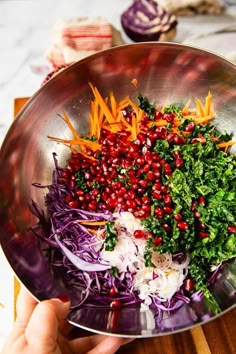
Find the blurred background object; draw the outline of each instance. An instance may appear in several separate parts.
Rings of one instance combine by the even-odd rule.
[[[166,9],[170,12],[174,13],[177,15],[186,15],[184,16],[199,14],[208,14],[217,15],[221,14],[224,10],[224,6],[222,2],[217,0],[177,0],[179,1],[171,0],[155,0],[159,3]]]

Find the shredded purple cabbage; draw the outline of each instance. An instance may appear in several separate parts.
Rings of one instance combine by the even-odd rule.
[[[51,256],[51,264],[54,269],[62,269],[64,273],[64,285],[80,289],[82,295],[81,300],[76,306],[80,306],[85,302],[88,306],[95,303],[98,306],[111,306],[114,300],[114,296],[111,296],[109,292],[111,288],[117,289],[115,299],[120,301],[123,306],[128,306],[139,305],[143,302],[139,299],[138,292],[133,290],[133,280],[134,274],[129,272],[113,275],[110,268],[100,257],[103,241],[99,241],[98,237],[94,233],[90,233],[80,222],[84,220],[89,221],[110,221],[114,219],[113,214],[108,211],[95,212],[91,212],[75,208],[71,208],[64,202],[65,196],[69,193],[73,194],[68,185],[63,182],[63,169],[58,166],[56,155],[54,153],[55,170],[54,168],[52,184],[44,187],[49,189],[46,198],[46,204],[48,212],[48,218],[34,201],[30,206],[31,210],[39,219],[39,225],[31,228],[40,239],[45,242],[55,250]],[[182,288],[168,301],[160,301],[157,296],[151,295],[152,303],[150,307],[155,311],[155,317],[157,322],[161,322],[164,311],[170,312],[179,309],[183,304],[187,304],[193,301],[201,301],[203,296],[202,292],[197,292],[190,296],[186,296]],[[183,253],[173,254],[173,260],[181,264],[186,258]],[[210,283],[213,283],[221,267],[218,267],[209,280]],[[37,187],[44,188],[41,185],[33,184]],[[37,231],[40,224],[41,230]]]

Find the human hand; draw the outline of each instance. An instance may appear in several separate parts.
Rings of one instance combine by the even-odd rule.
[[[22,287],[17,300],[17,318],[13,328],[3,348],[2,354],[90,354],[113,354],[124,344],[130,342],[130,339],[124,339],[116,337],[97,335],[69,340],[66,337],[66,332],[68,332],[68,323],[65,319],[69,311],[70,303],[66,297],[61,297],[56,299],[46,300],[39,303],[31,297],[27,290]]]

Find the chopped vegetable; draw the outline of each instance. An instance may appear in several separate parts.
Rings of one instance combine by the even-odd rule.
[[[118,103],[113,92],[106,98],[102,97],[97,88],[90,84],[94,97],[89,116],[90,130],[86,136],[81,137],[63,110],[64,120],[73,135],[72,139],[49,138],[55,141],[65,144],[71,149],[71,156],[65,168],[59,167],[55,156],[55,169],[52,182],[46,197],[48,219],[33,205],[44,230],[50,230],[50,234],[40,235],[55,251],[52,260],[52,267],[60,267],[66,272],[64,281],[69,285],[83,287],[81,303],[94,300],[113,306],[127,306],[131,304],[154,307],[158,314],[158,320],[161,320],[163,311],[175,311],[183,304],[204,297],[215,314],[221,310],[209,287],[216,278],[216,272],[212,272],[212,266],[219,272],[224,263],[236,256],[236,156],[224,150],[234,144],[229,134],[219,132],[209,122],[213,120],[215,115],[210,91],[203,102],[199,99],[195,99],[195,107],[191,107],[190,100],[184,105],[172,104],[161,107],[138,93],[137,103],[126,97]]]

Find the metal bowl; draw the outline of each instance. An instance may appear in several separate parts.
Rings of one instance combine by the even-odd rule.
[[[43,209],[46,190],[33,187],[32,183],[50,184],[54,165],[51,153],[56,152],[59,158],[59,164],[63,164],[69,155],[68,149],[49,140],[46,136],[51,135],[62,138],[69,132],[64,123],[57,115],[64,106],[76,127],[80,126],[80,132],[85,133],[88,128],[87,115],[92,97],[88,82],[97,86],[104,97],[112,90],[119,100],[129,94],[133,100],[137,95],[137,88],[131,85],[131,79],[138,79],[138,90],[147,97],[154,98],[159,102],[177,102],[196,97],[204,98],[210,89],[212,93],[217,114],[216,123],[220,130],[236,133],[236,66],[223,58],[198,48],[176,44],[151,42],[121,46],[101,52],[73,64],[54,77],[36,92],[21,111],[9,130],[1,149],[0,158],[0,237],[3,250],[16,276],[39,301],[65,293],[71,297],[72,305],[76,303],[78,295],[75,290],[65,288],[60,276],[50,270],[47,258],[43,256],[38,239],[26,228],[38,221],[29,210],[29,203],[34,199]],[[147,337],[169,334],[188,329],[214,318],[207,305],[203,300],[185,305],[170,315],[165,316],[160,325],[155,320],[152,310],[142,311],[137,307],[116,309],[84,306],[72,310],[68,317],[69,321],[75,325],[91,331],[124,336]],[[236,262],[229,262],[224,268],[212,290],[219,303],[223,313],[233,308],[236,302]]]

